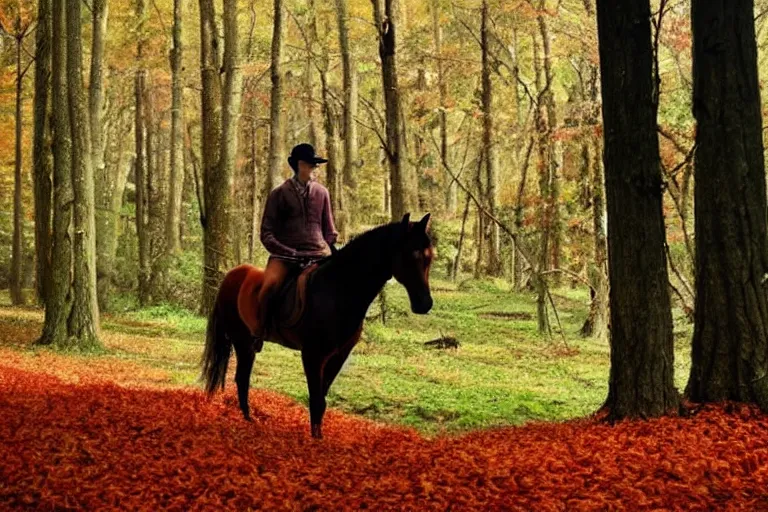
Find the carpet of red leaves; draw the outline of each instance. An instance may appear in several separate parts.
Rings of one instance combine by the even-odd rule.
[[[0,509],[72,510],[358,510],[521,510],[532,511],[631,510],[768,510],[768,417],[744,406],[708,407],[692,417],[621,423],[613,427],[590,420],[553,424],[539,424],[428,439],[411,430],[381,425],[330,410],[326,417],[323,441],[309,438],[306,408],[282,396],[255,390],[250,399],[264,417],[251,425],[241,420],[235,401],[233,386],[211,402],[196,390],[124,387],[85,376],[76,384],[45,374],[0,364]]]

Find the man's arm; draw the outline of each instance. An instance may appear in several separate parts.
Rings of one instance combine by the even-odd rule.
[[[285,256],[296,257],[296,251],[281,243],[275,236],[275,230],[279,224],[279,189],[275,189],[269,194],[262,219],[260,234],[260,238],[263,245],[270,254]]]
[[[326,190],[322,216],[322,230],[324,239],[331,248],[335,243],[339,233],[336,231],[330,199],[329,193]]]

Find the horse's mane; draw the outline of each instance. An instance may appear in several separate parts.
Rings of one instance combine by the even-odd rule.
[[[340,263],[346,263],[359,260],[363,255],[369,258],[380,255],[383,248],[391,246],[396,229],[400,226],[400,222],[394,222],[381,225],[359,234],[355,236],[334,254],[322,260],[321,264]]]

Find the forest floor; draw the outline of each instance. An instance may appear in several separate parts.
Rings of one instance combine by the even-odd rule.
[[[583,417],[597,410],[606,397],[610,354],[606,343],[578,335],[588,311],[588,292],[584,289],[561,288],[553,293],[565,336],[563,340],[552,313],[553,338],[541,337],[537,332],[535,295],[528,293],[512,293],[504,281],[470,281],[458,284],[433,279],[434,308],[427,316],[412,315],[402,286],[388,286],[389,318],[385,326],[378,320],[368,320],[362,339],[329,392],[328,407],[386,423],[412,426],[427,434],[521,424],[531,420],[549,421]],[[199,362],[203,347],[206,319],[175,307],[161,306],[137,310],[127,306],[121,311],[102,316],[104,352],[99,354],[68,354],[71,360],[87,360],[89,366],[105,366],[105,378],[111,378],[109,364],[127,361],[143,368],[137,375],[151,373],[150,386],[199,387]],[[268,342],[256,360],[252,380],[253,387],[277,391],[305,404],[309,401],[299,353]],[[3,307],[7,302],[0,296],[0,351],[13,350],[33,369],[54,354],[45,349],[27,349],[40,334],[43,318],[41,310]],[[680,320],[676,337],[676,382],[682,389],[688,377],[690,326]],[[460,344],[459,349],[438,349],[424,344],[444,336],[455,338]],[[378,307],[375,302],[369,315],[376,315]],[[141,384],[140,376],[130,383]],[[229,369],[234,368],[234,354]]]
[[[403,293],[394,287],[390,293],[392,317],[386,326],[369,321],[365,337],[331,391],[322,442],[309,438],[305,386],[297,354],[269,344],[257,361],[250,403],[262,416],[252,425],[241,421],[230,375],[226,391],[210,401],[201,394],[197,380],[204,319],[164,307],[103,317],[105,351],[91,354],[60,353],[28,346],[40,333],[42,314],[34,309],[0,307],[0,508],[196,510],[227,509],[334,510],[359,508],[410,510],[768,510],[768,417],[746,407],[724,405],[702,409],[689,417],[607,425],[588,415],[598,408],[606,393],[608,350],[602,343],[575,335],[587,311],[583,291],[559,289],[555,298],[567,338],[544,339],[537,336],[532,297],[489,283],[456,286],[436,282],[436,309],[425,318],[409,314]],[[676,365],[678,385],[687,379],[687,326],[680,325]],[[456,350],[437,350],[423,344],[441,336],[454,336],[462,345]]]

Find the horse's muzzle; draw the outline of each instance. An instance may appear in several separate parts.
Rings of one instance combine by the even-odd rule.
[[[427,314],[432,309],[433,303],[433,299],[428,294],[426,297],[414,300],[411,300],[411,309],[414,314]]]

